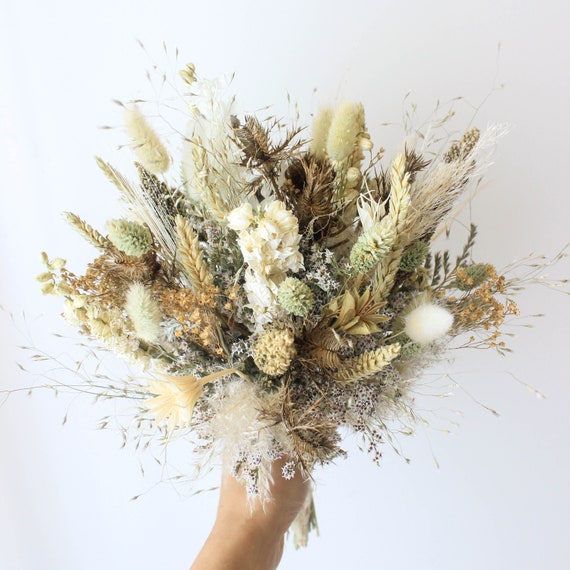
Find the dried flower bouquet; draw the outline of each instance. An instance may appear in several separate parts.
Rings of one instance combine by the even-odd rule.
[[[69,223],[100,252],[82,276],[71,273],[64,260],[42,257],[47,270],[39,276],[44,292],[62,296],[66,321],[146,371],[137,379],[107,386],[100,382],[92,388],[107,397],[127,397],[137,404],[136,424],[161,434],[165,440],[190,435],[198,440],[204,457],[222,457],[252,496],[267,496],[271,461],[286,456],[285,479],[342,455],[340,428],[361,434],[374,460],[379,461],[382,443],[390,437],[389,421],[414,417],[410,388],[422,370],[437,360],[451,341],[460,336],[459,346],[506,350],[500,331],[507,316],[519,314],[510,294],[519,283],[499,274],[492,265],[471,261],[476,229],[472,225],[463,251],[456,257],[431,251],[432,240],[486,169],[497,138],[505,131],[496,125],[481,132],[474,127],[440,153],[408,145],[383,168],[383,150],[374,153],[362,105],[349,102],[319,111],[308,143],[302,140],[300,128],[283,128],[276,120],[262,121],[252,115],[240,116],[215,83],[198,78],[191,64],[182,73],[188,105],[188,127],[181,141],[184,159],[174,175],[171,155],[136,104],[126,106],[126,125],[137,160],[138,182],[131,182],[107,162],[97,159],[102,171],[119,190],[126,205],[124,217],[108,221],[103,234],[74,214],[66,214]]]

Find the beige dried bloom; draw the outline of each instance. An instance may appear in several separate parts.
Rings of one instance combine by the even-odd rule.
[[[161,142],[157,134],[148,123],[146,119],[137,106],[130,106],[125,113],[125,122],[128,135],[132,138],[134,145],[134,150],[139,160],[145,169],[153,174],[160,174],[166,172],[170,165],[170,158],[168,152]]]
[[[153,298],[150,290],[145,287],[142,283],[133,283],[130,287],[126,295],[125,309],[133,325],[134,330],[136,334],[140,339],[150,343],[156,342],[161,333],[162,312],[159,305]]]
[[[357,103],[345,102],[339,106],[334,115],[331,122],[328,134],[326,147],[327,153],[331,161],[339,163],[349,158],[359,141],[359,135],[365,130],[364,109],[361,103]]]
[[[317,158],[321,160],[325,159],[326,155],[327,140],[333,116],[333,111],[331,107],[322,108],[314,120],[312,132],[311,150],[315,156]]]
[[[261,371],[271,376],[280,376],[286,372],[296,355],[296,350],[294,344],[294,337],[293,332],[286,330],[271,330],[261,335],[253,345],[253,356],[255,363]]]
[[[167,420],[167,431],[172,434],[174,429],[189,426],[195,405],[203,393],[203,380],[191,375],[177,377],[170,377],[163,380],[150,380],[148,391],[155,396],[147,400],[146,405],[151,413],[155,416],[157,423]]]

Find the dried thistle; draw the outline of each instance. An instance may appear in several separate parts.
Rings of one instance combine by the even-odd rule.
[[[310,231],[317,241],[324,237],[332,228],[331,217],[337,207],[334,203],[333,197],[334,191],[334,170],[328,161],[321,161],[310,155],[301,158],[293,160],[285,172],[285,183],[282,188],[285,201],[290,205],[298,219],[301,232]]]

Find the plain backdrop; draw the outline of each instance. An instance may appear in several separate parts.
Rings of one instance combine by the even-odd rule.
[[[363,101],[373,141],[393,157],[402,143],[401,117],[405,95],[417,104],[419,121],[458,96],[456,130],[473,119],[474,124],[509,123],[511,133],[501,140],[486,180],[469,213],[480,229],[474,258],[501,267],[534,251],[554,256],[569,240],[568,134],[570,130],[570,41],[566,1],[480,0],[306,2],[100,0],[96,2],[0,0],[0,303],[16,317],[1,314],[1,389],[19,389],[42,380],[21,371],[16,363],[36,369],[18,346],[28,341],[18,330],[31,333],[36,347],[73,359],[70,342],[54,339],[51,333],[72,334],[60,317],[60,301],[40,295],[34,276],[41,271],[39,251],[67,258],[71,268],[81,271],[95,252],[64,223],[60,212],[71,209],[97,227],[120,214],[116,193],[100,173],[92,157],[99,155],[119,166],[129,165],[119,107],[113,101],[141,98],[159,102],[166,96],[158,81],[150,82],[145,75],[155,64],[169,76],[190,60],[206,78],[236,73],[230,92],[236,93],[247,111],[273,105],[269,112],[285,118],[295,110],[286,102],[288,92],[306,123],[321,104],[349,99]],[[281,568],[479,570],[561,570],[570,568],[570,448],[569,297],[538,285],[518,297],[523,314],[546,313],[529,328],[513,327],[512,355],[502,359],[489,351],[457,352],[455,364],[443,363],[424,380],[417,407],[426,409],[432,427],[418,426],[416,437],[397,439],[410,464],[387,447],[380,468],[348,440],[349,458],[317,471],[315,495],[321,533],[299,552],[288,543]],[[93,403],[89,398],[38,392],[28,398],[24,391],[12,395],[0,408],[0,570],[186,569],[190,565],[213,521],[218,492],[190,493],[217,485],[218,471],[192,487],[159,482],[168,478],[149,453],[140,455],[113,430],[97,431],[98,419],[115,410],[114,403]],[[179,445],[173,460],[191,469],[191,451]],[[566,259],[550,272],[552,277],[568,277],[569,265]],[[522,384],[528,383],[547,396],[541,400]],[[460,230],[450,247],[459,247],[464,236]],[[428,394],[453,392],[444,400]],[[482,404],[499,411],[499,418],[487,411]]]

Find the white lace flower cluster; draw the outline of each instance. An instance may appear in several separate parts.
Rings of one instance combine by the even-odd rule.
[[[303,266],[303,257],[298,248],[300,238],[297,218],[288,210],[283,202],[275,200],[263,204],[255,212],[252,204],[246,203],[231,211],[227,216],[228,226],[239,233],[238,243],[247,266],[245,277],[245,288],[250,306],[254,312],[256,329],[260,330],[264,324],[270,323],[280,310],[277,298],[279,286],[286,277],[288,272],[298,272]]]

